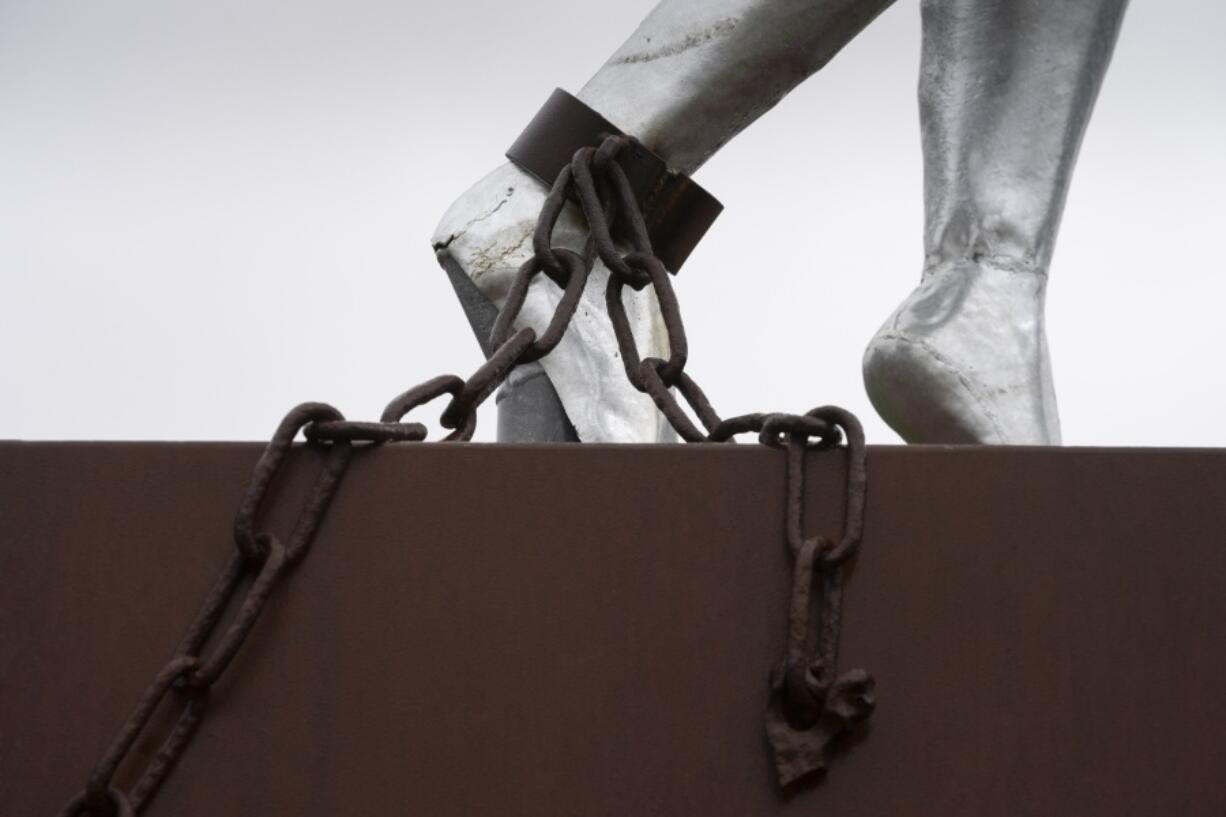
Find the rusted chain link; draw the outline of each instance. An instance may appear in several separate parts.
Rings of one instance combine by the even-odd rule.
[[[786,508],[785,510],[786,541],[795,559],[787,652],[771,676],[771,697],[767,710],[766,731],[775,756],[775,767],[780,784],[785,787],[825,769],[834,742],[869,716],[875,708],[875,680],[863,669],[853,669],[840,676],[837,671],[845,564],[857,554],[863,531],[864,508],[866,499],[865,438],[857,419],[847,411],[831,406],[817,408],[800,418],[787,416],[767,419],[762,435],[787,434]],[[821,535],[806,537],[804,533],[805,454],[812,436],[819,436],[816,448],[828,447],[820,436],[807,431],[806,418],[820,421],[826,426],[840,430],[847,440],[846,506],[842,533],[837,542]]]
[[[642,210],[617,156],[640,145],[620,134],[579,150],[558,175],[544,203],[532,238],[533,254],[518,270],[491,334],[494,353],[466,380],[447,374],[427,380],[392,399],[377,422],[349,422],[333,407],[320,403],[304,403],[286,414],[256,465],[233,522],[235,548],[171,659],[158,673],[89,776],[86,787],[63,807],[60,816],[126,817],[142,811],[186,749],[205,712],[210,688],[232,662],[277,586],[307,554],[346,471],[355,444],[421,443],[428,436],[424,424],[402,421],[408,411],[450,394],[439,423],[450,432],[443,441],[469,442],[475,432],[478,409],[518,365],[538,360],[551,352],[565,335],[597,259],[610,270],[604,298],[629,383],[652,399],[683,440],[690,442],[730,442],[738,435],[757,432],[760,443],[786,449],[787,540],[795,561],[787,654],[772,675],[767,727],[780,780],[785,785],[823,768],[831,741],[872,712],[873,680],[860,669],[838,676],[835,669],[842,602],[843,567],[859,549],[865,498],[864,438],[854,415],[830,405],[803,414],[753,413],[722,419],[696,381],[687,374],[688,344],[670,272],[653,252]],[[846,437],[848,463],[844,530],[838,542],[803,534],[804,453],[836,447]],[[322,457],[322,469],[287,539],[257,527],[265,497],[284,466],[289,449],[299,432]],[[641,357],[622,301],[625,287],[638,291],[652,287],[669,340],[669,358]],[[114,778],[156,710],[172,696],[181,699],[177,721],[128,793],[116,787]],[[534,278],[542,273],[564,291],[545,331],[514,327]],[[552,244],[553,234],[567,203],[577,202],[590,229],[582,253]],[[237,604],[237,609],[221,633],[217,626]],[[697,425],[677,400],[678,393],[693,412]]]
[[[349,439],[328,443],[323,468],[285,544],[273,532],[256,530],[255,523],[269,487],[277,476],[296,434],[309,423],[343,422],[342,414],[327,404],[309,403],[293,408],[281,422],[258,462],[234,519],[235,548],[172,657],[157,674],[136,707],[91,772],[84,790],[65,805],[60,815],[121,815],[139,812],[157,790],[179,758],[200,723],[212,685],[227,668],[258,619],[269,596],[284,573],[305,556],[343,476],[352,451]],[[174,691],[185,699],[175,725],[128,794],[114,787],[113,778],[161,702]],[[209,654],[202,653],[247,576],[254,577],[229,624]]]

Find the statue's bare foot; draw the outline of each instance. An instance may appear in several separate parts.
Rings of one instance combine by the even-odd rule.
[[[666,423],[649,398],[635,390],[627,380],[604,304],[608,270],[598,262],[591,274],[577,313],[561,343],[541,362],[581,440],[588,442],[654,442],[672,439]],[[432,240],[443,264],[458,266],[490,301],[501,307],[517,270],[532,254],[532,233],[548,191],[545,186],[509,162],[489,174],[457,199],[443,216]],[[649,292],[637,293],[626,289],[627,312],[644,356],[667,356],[667,344],[654,298]],[[561,291],[545,275],[537,275],[517,324],[543,330],[555,310]],[[565,211],[554,234],[554,244],[580,250],[587,231],[577,207],[571,206]]]
[[[1002,269],[984,262],[958,261],[928,271],[919,285],[879,330],[867,347],[863,365],[867,393],[881,417],[909,443],[1059,445],[1060,430],[1044,327],[1045,274],[1027,270]]]

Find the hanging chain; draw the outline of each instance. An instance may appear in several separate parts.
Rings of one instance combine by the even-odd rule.
[[[495,351],[467,380],[448,374],[423,382],[391,400],[378,422],[347,421],[339,411],[324,403],[303,403],[287,413],[258,461],[234,519],[235,548],[172,657],[157,674],[92,771],[85,787],[60,810],[60,817],[129,817],[142,811],[181,756],[204,716],[210,688],[228,667],[256,623],[270,595],[306,555],[350,462],[354,443],[378,444],[424,441],[426,426],[402,420],[412,410],[443,395],[451,395],[439,421],[450,432],[443,441],[470,441],[476,429],[477,410],[518,365],[541,359],[555,348],[567,330],[597,259],[609,269],[606,305],[629,382],[650,398],[686,442],[731,442],[736,435],[757,432],[761,443],[787,449],[786,508],[787,540],[795,561],[787,653],[772,675],[766,727],[781,785],[823,770],[832,741],[871,713],[874,703],[872,678],[861,669],[835,677],[844,566],[857,553],[862,529],[866,482],[863,432],[854,415],[835,407],[821,407],[805,414],[753,413],[721,419],[698,384],[686,373],[687,341],[669,271],[653,252],[642,212],[618,155],[638,145],[630,136],[605,136],[599,146],[581,148],[558,175],[544,203],[532,239],[534,254],[519,268],[490,335]],[[805,451],[832,449],[847,439],[848,464],[844,532],[839,542],[802,535]],[[323,467],[287,539],[256,527],[266,495],[299,431],[322,455]],[[132,788],[126,794],[115,785],[115,775],[163,700],[173,695],[181,699],[177,721]],[[638,291],[653,287],[669,342],[669,359],[640,356],[623,301],[624,287]],[[544,332],[514,326],[536,275],[544,274],[564,291]],[[581,253],[552,244],[554,231],[568,201],[577,200],[590,230]],[[697,426],[676,399],[679,393],[703,427]],[[220,634],[219,624],[236,604],[238,608]]]
[[[787,543],[795,560],[786,654],[771,676],[771,695],[765,720],[780,785],[785,787],[825,769],[834,742],[870,715],[875,707],[875,681],[863,668],[837,675],[837,656],[841,625],[844,566],[857,554],[862,536],[866,493],[866,456],[863,432],[856,418],[844,409],[830,406],[812,410],[806,417],[816,417],[843,429],[847,438],[847,482],[843,534],[837,542],[823,536],[804,536],[804,477],[806,442],[804,432],[792,432],[787,441],[786,518]],[[815,585],[820,588],[816,599],[812,598]],[[810,623],[817,608],[816,627]]]

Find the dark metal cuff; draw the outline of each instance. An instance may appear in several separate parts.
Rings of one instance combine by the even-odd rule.
[[[723,208],[719,201],[685,175],[669,170],[664,160],[644,147],[640,146],[633,152],[618,157],[641,204],[654,252],[674,274],[681,266]],[[622,135],[622,131],[590,107],[562,89],[556,89],[506,154],[507,158],[547,186],[551,185],[559,172],[570,162],[575,152],[584,146],[598,146],[605,135]]]

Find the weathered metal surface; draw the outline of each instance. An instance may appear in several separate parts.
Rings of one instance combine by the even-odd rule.
[[[840,656],[847,666],[870,665],[882,695],[867,741],[855,742],[822,786],[785,798],[777,791],[761,731],[767,672],[784,650],[791,567],[782,512],[785,452],[762,446],[409,446],[357,452],[310,555],[272,599],[229,671],[217,682],[195,743],[147,812],[179,815],[380,813],[390,809],[444,815],[808,814],[869,815],[1219,815],[1225,811],[1226,655],[1219,630],[1226,613],[1226,452],[873,448],[864,547],[844,609]],[[0,617],[0,800],[10,814],[52,814],[74,790],[175,645],[218,569],[232,553],[231,517],[261,447],[217,444],[6,444],[0,447],[0,567],[6,586]],[[843,455],[809,458],[807,532],[837,536],[842,522]],[[286,531],[320,468],[316,453],[298,448],[288,457],[289,480],[270,494],[273,528]],[[160,712],[136,746],[125,784],[156,749],[174,712]]]

